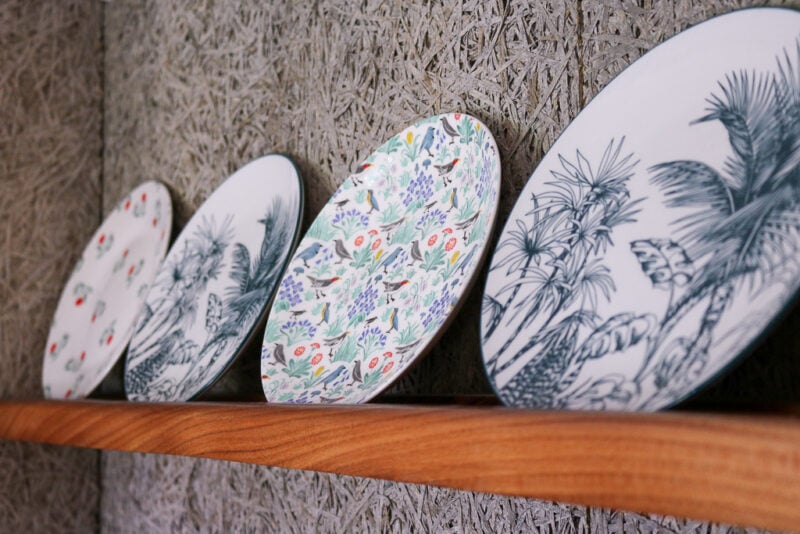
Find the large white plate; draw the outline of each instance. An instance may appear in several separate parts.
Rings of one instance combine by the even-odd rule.
[[[670,406],[690,395],[746,352],[793,299],[797,291],[800,236],[800,13],[783,9],[750,9],[718,17],[682,33],[651,51],[621,74],[587,106],[553,146],[527,183],[500,239],[485,289],[482,323],[483,352],[488,374],[502,400],[511,405],[552,408],[652,410]]]
[[[487,128],[473,117],[458,113],[431,117],[403,131],[379,148],[337,191],[322,210],[303,239],[281,283],[267,326],[262,351],[262,384],[268,401],[298,403],[365,402],[382,391],[430,347],[460,304],[474,280],[495,219],[500,182],[500,167],[495,143]]]
[[[132,334],[134,323],[150,284],[156,275],[166,252],[170,236],[172,214],[169,193],[164,186],[156,182],[146,182],[127,195],[107,217],[84,250],[61,295],[46,345],[43,368],[43,389],[47,398],[81,398],[91,393],[100,383],[122,354]]]
[[[297,240],[303,205],[303,192],[301,180],[292,162],[283,156],[271,155],[253,161],[232,175],[201,206],[178,237],[146,299],[146,305],[137,323],[125,365],[125,390],[129,400],[184,401],[195,397],[207,388],[223,373],[255,333],[265,314],[286,262]]]

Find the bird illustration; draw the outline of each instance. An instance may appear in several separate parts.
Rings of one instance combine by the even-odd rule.
[[[334,277],[327,279],[322,279],[313,277],[309,275],[306,275],[309,280],[310,280],[312,289],[315,289],[315,293],[317,298],[324,298],[325,295],[323,290],[328,287],[332,284],[340,279],[340,277]]]
[[[481,212],[479,209],[475,214],[464,220],[455,223],[455,228],[464,232],[463,236],[463,240],[466,241],[467,237],[468,231],[479,217]]]
[[[367,214],[371,213],[373,210],[380,211],[380,207],[379,206],[376,198],[375,198],[373,190],[369,189],[366,194],[366,202],[370,205],[370,209]]]
[[[361,361],[357,359],[352,368],[351,377],[352,381],[348,386],[353,386],[357,382],[362,382],[363,384],[363,379],[361,369],[360,367]]]
[[[387,299],[387,305],[390,301],[394,301],[394,299],[391,295],[399,290],[404,286],[409,283],[408,279],[397,282],[391,282],[383,281],[384,289]]]
[[[315,257],[322,247],[322,243],[314,243],[308,247],[297,255],[297,259],[298,258],[302,260],[306,268],[310,268],[307,262]]]
[[[306,313],[306,310],[290,310],[290,313],[292,317],[298,317]]]
[[[435,200],[429,203],[424,206],[424,211],[426,212],[436,205],[438,203]]]
[[[358,167],[357,167],[352,176],[352,180],[354,185],[361,185],[363,182],[363,177],[360,176],[364,171],[373,165],[369,163],[363,163]]]
[[[386,332],[387,334],[393,331],[398,331],[398,324],[399,320],[398,313],[398,308],[393,308],[390,314],[389,319],[390,328]]]
[[[385,257],[379,265],[379,268],[383,268],[384,274],[388,274],[387,270],[390,265],[395,261],[402,251],[402,247],[397,246],[392,253]]]
[[[406,266],[412,266],[418,261],[423,261],[419,244],[419,240],[414,240],[411,247],[410,254],[411,261]]]
[[[377,316],[371,316],[364,321],[365,325],[368,325],[372,323],[377,320]]]
[[[456,137],[460,137],[460,134],[451,126],[446,117],[441,117],[440,120],[442,122],[442,126],[444,131],[450,138],[450,144],[453,144]]]
[[[341,364],[338,368],[324,376],[324,378],[320,381],[323,385],[323,389],[327,390],[328,385],[329,385],[338,379],[346,370],[346,366]]]
[[[274,348],[273,355],[275,361],[284,366],[286,366],[286,361],[284,351],[284,346],[280,343],[276,343]]]
[[[458,208],[458,203],[457,188],[453,188],[450,193],[448,199],[450,206],[446,212],[450,212],[453,208]]]
[[[464,271],[471,261],[478,247],[475,245],[466,256],[462,257],[457,265],[456,270],[460,270],[462,276],[465,274]]]
[[[416,346],[420,343],[420,339],[403,346],[398,346],[395,350],[396,355],[400,356],[401,360],[409,353],[413,351]]]
[[[445,186],[449,185],[453,178],[448,178],[451,173],[460,160],[459,158],[455,158],[449,163],[441,165],[433,165],[437,170],[442,178]]]
[[[432,157],[432,154],[430,150],[433,144],[435,128],[431,126],[427,128],[427,130],[423,138],[423,140],[420,146],[420,150],[423,150],[427,151],[429,156]]]
[[[331,338],[323,339],[323,345],[329,348],[329,357],[332,357],[333,350],[351,333],[347,331],[339,335]]]
[[[395,230],[406,220],[406,216],[404,216],[399,219],[390,223],[385,224],[380,226],[381,230],[386,233],[387,240],[391,238],[391,233]]]
[[[334,242],[335,245],[334,250],[335,254],[339,257],[339,261],[336,263],[340,263],[345,259],[349,260],[353,259],[351,255],[347,249],[344,243],[341,239],[335,239]]]
[[[333,398],[331,398],[320,395],[318,398],[322,404],[332,404],[340,401],[344,399],[345,398],[344,396]]]
[[[337,212],[338,211],[343,209],[345,205],[349,202],[349,199],[342,199],[344,200],[337,201],[333,203],[336,207]]]
[[[329,317],[329,303],[325,302],[323,305],[320,315],[321,315],[321,319],[319,323],[317,324],[318,326],[324,323],[328,323]]]

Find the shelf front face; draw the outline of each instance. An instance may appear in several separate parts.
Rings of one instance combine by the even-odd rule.
[[[680,413],[628,414],[526,411],[502,408],[430,407],[387,405],[335,406],[287,406],[260,404],[141,404],[101,401],[61,402],[42,401],[0,402],[0,438],[112,450],[191,456],[425,484],[686,517],[783,530],[800,528],[800,419],[794,417],[705,415]]]

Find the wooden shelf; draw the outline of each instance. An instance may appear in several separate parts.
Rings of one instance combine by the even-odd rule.
[[[542,412],[491,407],[381,405],[343,406],[287,406],[247,403],[138,404],[114,401],[55,402],[51,401],[0,401],[0,438],[102,449],[183,455],[426,484],[701,519],[741,525],[790,530],[800,528],[800,417],[768,415],[720,415],[690,413],[630,414],[560,412]]]

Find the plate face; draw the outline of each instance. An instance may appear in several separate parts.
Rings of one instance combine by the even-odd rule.
[[[291,161],[280,155],[269,155],[249,163],[226,180],[195,213],[174,243],[147,297],[145,306],[137,322],[125,366],[125,388],[128,399],[148,401],[189,401],[212,384],[234,360],[263,318],[286,263],[296,242],[302,215],[303,193],[300,177]]]
[[[709,381],[747,350],[792,300],[798,288],[800,224],[800,13],[783,9],[749,9],[716,18],[683,32],[645,55],[602,91],[554,144],[528,182],[503,231],[492,262],[483,301],[482,346],[487,373],[506,405],[573,409],[655,410],[675,404]]]
[[[390,139],[363,163],[357,173],[346,179],[309,228],[286,272],[267,323],[262,353],[262,385],[269,402],[305,403],[365,402],[390,385],[410,364],[426,350],[464,296],[476,275],[496,213],[501,170],[494,140],[482,123],[462,113],[430,117]]]
[[[46,345],[43,367],[43,389],[46,398],[82,398],[91,393],[100,383],[122,354],[131,337],[135,321],[149,287],[156,275],[166,252],[170,236],[172,215],[169,193],[161,183],[147,181],[127,195],[107,217],[84,250],[61,295]]]

